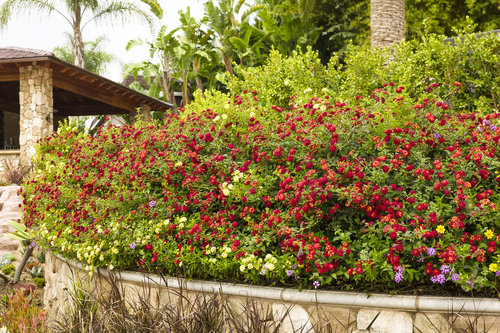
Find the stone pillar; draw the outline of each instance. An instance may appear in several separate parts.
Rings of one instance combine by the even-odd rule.
[[[141,120],[146,121],[150,121],[152,120],[151,113],[151,107],[148,105],[142,104],[139,111],[141,119]]]
[[[370,4],[371,44],[372,49],[375,48],[388,46],[396,42],[399,42],[405,38],[405,0],[371,0]]]
[[[53,96],[52,69],[32,62],[33,64],[19,68],[20,76],[20,87],[19,91],[20,111],[20,133],[19,140],[21,156],[21,161],[29,164],[35,152],[34,145],[38,140],[51,134],[53,130]]]
[[[151,108],[149,105],[143,104],[141,106],[134,111],[130,111],[129,113],[130,117],[130,123],[133,124],[137,121],[136,120],[137,115],[139,115],[141,121],[150,121],[152,120],[151,113]]]

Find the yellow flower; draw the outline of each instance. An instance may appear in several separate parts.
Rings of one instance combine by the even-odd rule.
[[[493,272],[496,272],[498,269],[498,265],[495,263],[491,263],[489,266],[489,270]]]
[[[444,233],[445,231],[445,227],[442,225],[438,225],[436,229],[437,232],[440,233]]]
[[[488,229],[485,233],[485,235],[487,239],[491,239],[494,235],[494,232],[490,229]]]

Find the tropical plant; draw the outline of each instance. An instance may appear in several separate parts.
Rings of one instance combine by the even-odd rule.
[[[164,98],[168,101],[175,102],[174,98],[172,85],[173,79],[172,59],[174,50],[179,44],[175,35],[179,29],[178,27],[167,32],[167,26],[163,25],[159,31],[154,42],[146,42],[141,39],[131,40],[127,45],[126,49],[129,50],[133,47],[147,43],[149,46],[151,60],[136,64],[130,64],[126,66],[124,72],[133,74],[136,80],[140,72],[148,86],[147,89],[136,86],[130,86],[138,90],[144,89],[144,92],[155,98]],[[157,62],[151,61],[156,57]]]
[[[232,59],[237,57],[231,38],[241,38],[239,32],[244,27],[249,25],[249,16],[253,13],[258,12],[267,7],[261,4],[251,6],[241,14],[240,21],[238,18],[240,11],[247,0],[238,0],[235,4],[235,0],[220,0],[217,5],[211,0],[204,3],[205,13],[203,23],[207,24],[209,28],[213,30],[217,36],[219,44],[218,48],[226,70],[231,75],[233,75]]]
[[[312,22],[309,18],[313,11],[315,1],[311,0],[259,0],[258,3],[266,6],[266,10],[259,11],[258,16],[262,28],[268,36],[272,46],[279,50],[282,54],[287,55],[298,47],[304,50],[308,46],[313,45],[319,36],[319,29]]]
[[[105,71],[108,64],[115,59],[115,56],[103,50],[103,46],[108,40],[105,36],[101,36],[92,41],[88,41],[83,43],[84,51],[84,64],[86,70],[99,74],[103,74]],[[55,47],[53,50],[54,55],[61,59],[70,63],[74,63],[74,55],[72,47],[73,38],[72,34],[66,32],[67,41],[65,45]]]
[[[66,1],[40,0],[6,0],[0,7],[0,27],[5,26],[15,13],[24,14],[28,13],[32,11],[49,14],[56,13],[63,17],[71,26],[73,31],[73,37],[72,42],[75,65],[85,68],[84,47],[82,32],[87,25],[92,22],[101,22],[117,18],[127,21],[133,16],[140,18],[151,24],[152,22],[150,14],[134,4],[129,2],[116,0],[103,1],[93,0],[70,0]],[[148,4],[155,15],[161,17],[163,13],[161,8],[156,0],[140,0],[144,3]]]

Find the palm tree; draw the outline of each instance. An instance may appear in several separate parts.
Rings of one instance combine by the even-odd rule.
[[[82,68],[85,66],[84,55],[84,45],[82,37],[82,31],[89,23],[107,20],[118,17],[125,21],[132,15],[135,15],[151,24],[152,22],[150,14],[131,3],[115,0],[102,1],[96,0],[7,0],[0,7],[0,28],[6,25],[15,13],[24,14],[28,11],[33,11],[50,14],[55,13],[60,15],[72,26],[73,32],[73,39],[72,43],[74,56],[74,64]],[[162,17],[162,11],[156,0],[140,0],[151,7],[151,11],[158,17]]]
[[[371,0],[370,4],[371,34],[371,47],[373,48],[386,46],[405,39],[405,0]]]

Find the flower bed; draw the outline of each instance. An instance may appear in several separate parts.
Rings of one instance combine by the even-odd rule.
[[[39,143],[35,175],[24,185],[24,221],[37,241],[67,258],[83,262],[91,274],[96,267],[159,271],[196,278],[234,280],[273,285],[277,284],[313,288],[381,288],[385,291],[423,288],[432,289],[496,291],[500,266],[499,169],[500,114],[452,113],[436,93],[441,87],[435,83],[427,89],[428,98],[415,104],[403,94],[404,88],[390,84],[359,101],[361,108],[330,101],[328,95],[284,109],[259,105],[257,92],[245,92],[232,100],[197,113],[167,116],[162,125],[141,124],[103,129],[94,138],[77,133],[67,126]],[[448,88],[460,94],[461,84]]]

